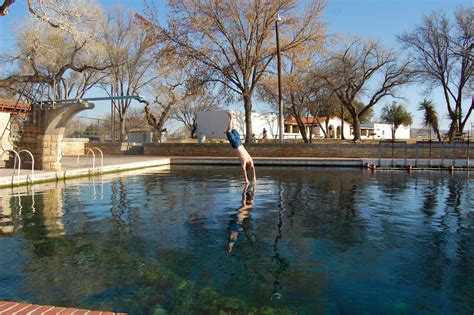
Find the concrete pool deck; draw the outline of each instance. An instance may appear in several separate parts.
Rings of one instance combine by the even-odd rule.
[[[101,164],[101,157],[97,157],[94,165],[91,157],[81,156],[78,163],[77,156],[64,156],[61,161],[62,167],[60,171],[40,171],[28,169],[21,169],[18,176],[18,170],[10,169],[0,169],[0,187],[7,187],[70,179],[70,178],[85,177],[145,168],[158,167],[168,169],[173,165],[239,165],[239,160],[235,157],[231,158],[227,157],[166,157],[135,155],[105,155]],[[363,168],[368,164],[387,169],[400,169],[410,165],[417,169],[440,169],[452,166],[462,169],[473,169],[473,165],[467,160],[454,160],[402,159],[386,159],[334,158],[316,158],[254,157],[255,166],[296,166],[319,167],[350,167]]]
[[[69,156],[64,156],[61,160],[62,165],[61,170],[55,171],[42,171],[27,169],[21,169],[19,175],[17,169],[0,169],[0,187],[6,187],[55,181],[64,180],[72,178],[93,176],[103,174],[119,172],[138,169],[156,167],[162,166],[164,168],[169,169],[170,162],[170,158],[160,157],[130,156],[104,156],[102,165],[100,157],[96,160],[94,166],[91,157],[81,156],[77,164],[77,157]]]

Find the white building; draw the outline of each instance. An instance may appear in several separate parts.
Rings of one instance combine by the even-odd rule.
[[[306,129],[306,134],[315,138],[323,138],[336,139],[340,139],[343,131],[346,139],[351,139],[353,136],[353,130],[351,124],[346,121],[342,122],[340,118],[336,116],[330,116],[316,118],[310,117],[302,119]],[[197,135],[201,142],[208,138],[225,138],[225,133],[228,123],[228,115],[226,110],[219,111],[201,112],[197,114]],[[267,132],[267,139],[278,139],[278,115],[274,113],[252,113],[252,123],[253,135],[255,139],[262,139],[263,135],[263,129],[265,128]],[[391,139],[391,125],[381,123],[361,124],[361,139]],[[302,139],[298,125],[295,118],[284,121],[284,131],[283,135],[285,139]],[[243,112],[238,111],[234,111],[235,124],[235,128],[244,139],[246,131],[245,124],[245,116]],[[410,126],[401,125],[397,130],[395,134],[396,139],[409,139],[411,134]]]
[[[267,139],[277,139],[279,134],[278,127],[278,115],[273,113],[258,113],[252,112],[252,123],[253,137],[257,139],[263,139],[263,129],[265,128],[267,132]],[[236,128],[242,136],[246,134],[245,121],[245,116],[243,112],[235,112],[236,116],[235,120]]]
[[[306,128],[306,132],[309,138],[311,129],[313,138],[325,138],[325,132],[328,138],[341,139],[342,127],[346,137],[350,137],[351,125],[345,121],[341,125],[341,119],[335,115],[330,117],[312,118],[302,118]],[[227,127],[228,121],[227,111],[211,111],[209,112],[201,112],[197,114],[197,135],[201,143],[206,138],[225,138],[225,132]],[[263,129],[265,128],[267,132],[267,139],[278,139],[278,115],[275,113],[252,113],[252,123],[253,135],[255,139],[263,139]],[[289,120],[285,120],[283,136],[286,139],[302,139],[295,117]],[[235,123],[235,128],[244,139],[246,133],[244,112],[234,111]]]
[[[201,112],[197,113],[197,130],[196,132],[199,142],[204,142],[206,138],[225,138],[225,132],[228,126],[228,111],[221,110],[223,111],[215,111]],[[262,139],[263,135],[263,129],[265,128],[267,132],[267,139],[278,138],[278,118],[276,114],[270,114],[256,113],[252,112],[252,124],[253,134],[256,139]],[[245,116],[243,112],[238,111],[234,111],[234,128],[238,131],[242,138],[244,138],[246,133],[245,122]]]
[[[390,124],[378,123],[371,123],[369,124],[365,124],[361,125],[361,139],[392,139],[392,127]],[[411,136],[411,130],[410,126],[401,125],[397,129],[395,133],[395,139],[409,139]],[[351,135],[353,134],[351,128]]]
[[[10,120],[11,116],[15,117],[21,117],[19,120],[21,121],[25,119],[26,113],[30,111],[32,107],[28,104],[11,99],[0,98],[0,131],[2,136],[3,136],[0,140],[3,151],[0,151],[0,153],[4,153],[0,157],[0,161],[6,161],[9,159],[9,155],[6,150],[10,150],[13,149],[13,138],[17,136],[19,128],[17,124],[11,124],[16,119],[11,119]]]
[[[304,126],[305,124],[306,133],[309,138],[311,130],[311,136],[314,138],[325,138],[325,133],[327,138],[337,139],[341,139],[342,129],[346,138],[350,136],[351,125],[345,121],[342,124],[340,118],[336,116],[330,116],[328,117],[322,117],[316,118],[310,117],[302,119]],[[301,139],[302,137],[297,123],[295,118],[291,118],[290,120],[286,120],[284,126],[285,124],[284,135],[285,139]]]

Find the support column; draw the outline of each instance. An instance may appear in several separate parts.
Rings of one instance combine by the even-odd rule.
[[[61,145],[67,124],[76,113],[86,109],[90,109],[94,107],[93,103],[83,102],[76,103],[60,104],[54,104],[46,106],[41,106],[37,103],[33,111],[29,113],[22,132],[21,138],[15,149],[18,151],[26,149],[32,153],[35,159],[35,170],[56,171],[61,169]],[[22,154],[22,169],[31,168],[31,157],[27,154]],[[13,166],[13,160],[9,163]]]

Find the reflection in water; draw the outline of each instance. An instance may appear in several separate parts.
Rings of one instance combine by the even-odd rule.
[[[248,225],[245,221],[249,220],[254,201],[255,187],[253,189],[249,189],[250,184],[246,184],[242,194],[241,206],[236,210],[237,212],[231,215],[231,218],[229,222],[229,228],[230,233],[228,245],[228,252],[231,253],[235,243],[240,232],[248,230]]]
[[[289,263],[280,255],[278,248],[278,243],[282,237],[283,219],[283,213],[285,212],[285,208],[284,191],[284,187],[280,181],[279,188],[278,220],[277,229],[277,233],[273,245],[274,254],[271,259],[277,262],[277,267],[274,273],[274,279],[273,283],[274,287],[272,292],[271,299],[281,299],[281,288],[280,277],[283,272],[289,267]]]
[[[10,194],[6,189],[2,191],[0,190],[0,235],[13,233],[16,229],[20,229],[24,219],[30,218],[35,212],[35,192],[34,187],[12,187]],[[22,196],[26,192],[28,196]]]
[[[10,205],[10,196],[4,197],[6,196],[1,196],[3,197],[0,197],[0,234],[8,234],[13,232],[14,228],[12,212],[12,208]]]
[[[226,312],[230,313],[289,312],[307,314],[347,313],[362,314],[419,313],[469,313],[473,308],[474,276],[472,272],[474,249],[473,181],[468,174],[380,172],[368,174],[362,171],[300,168],[292,169],[261,169],[257,195],[249,186],[242,191],[240,170],[236,168],[196,168],[176,167],[170,174],[154,173],[141,176],[113,178],[103,186],[104,201],[99,199],[95,183],[54,187],[37,193],[34,201],[29,194],[1,195],[0,226],[0,252],[9,254],[0,256],[0,297],[37,303],[115,310],[133,314],[174,313],[181,314]]]

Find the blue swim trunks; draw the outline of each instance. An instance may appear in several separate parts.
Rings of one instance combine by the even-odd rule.
[[[231,145],[234,149],[238,148],[238,147],[243,144],[241,142],[239,133],[234,129],[229,132],[230,131],[226,131],[226,134],[229,141]]]

